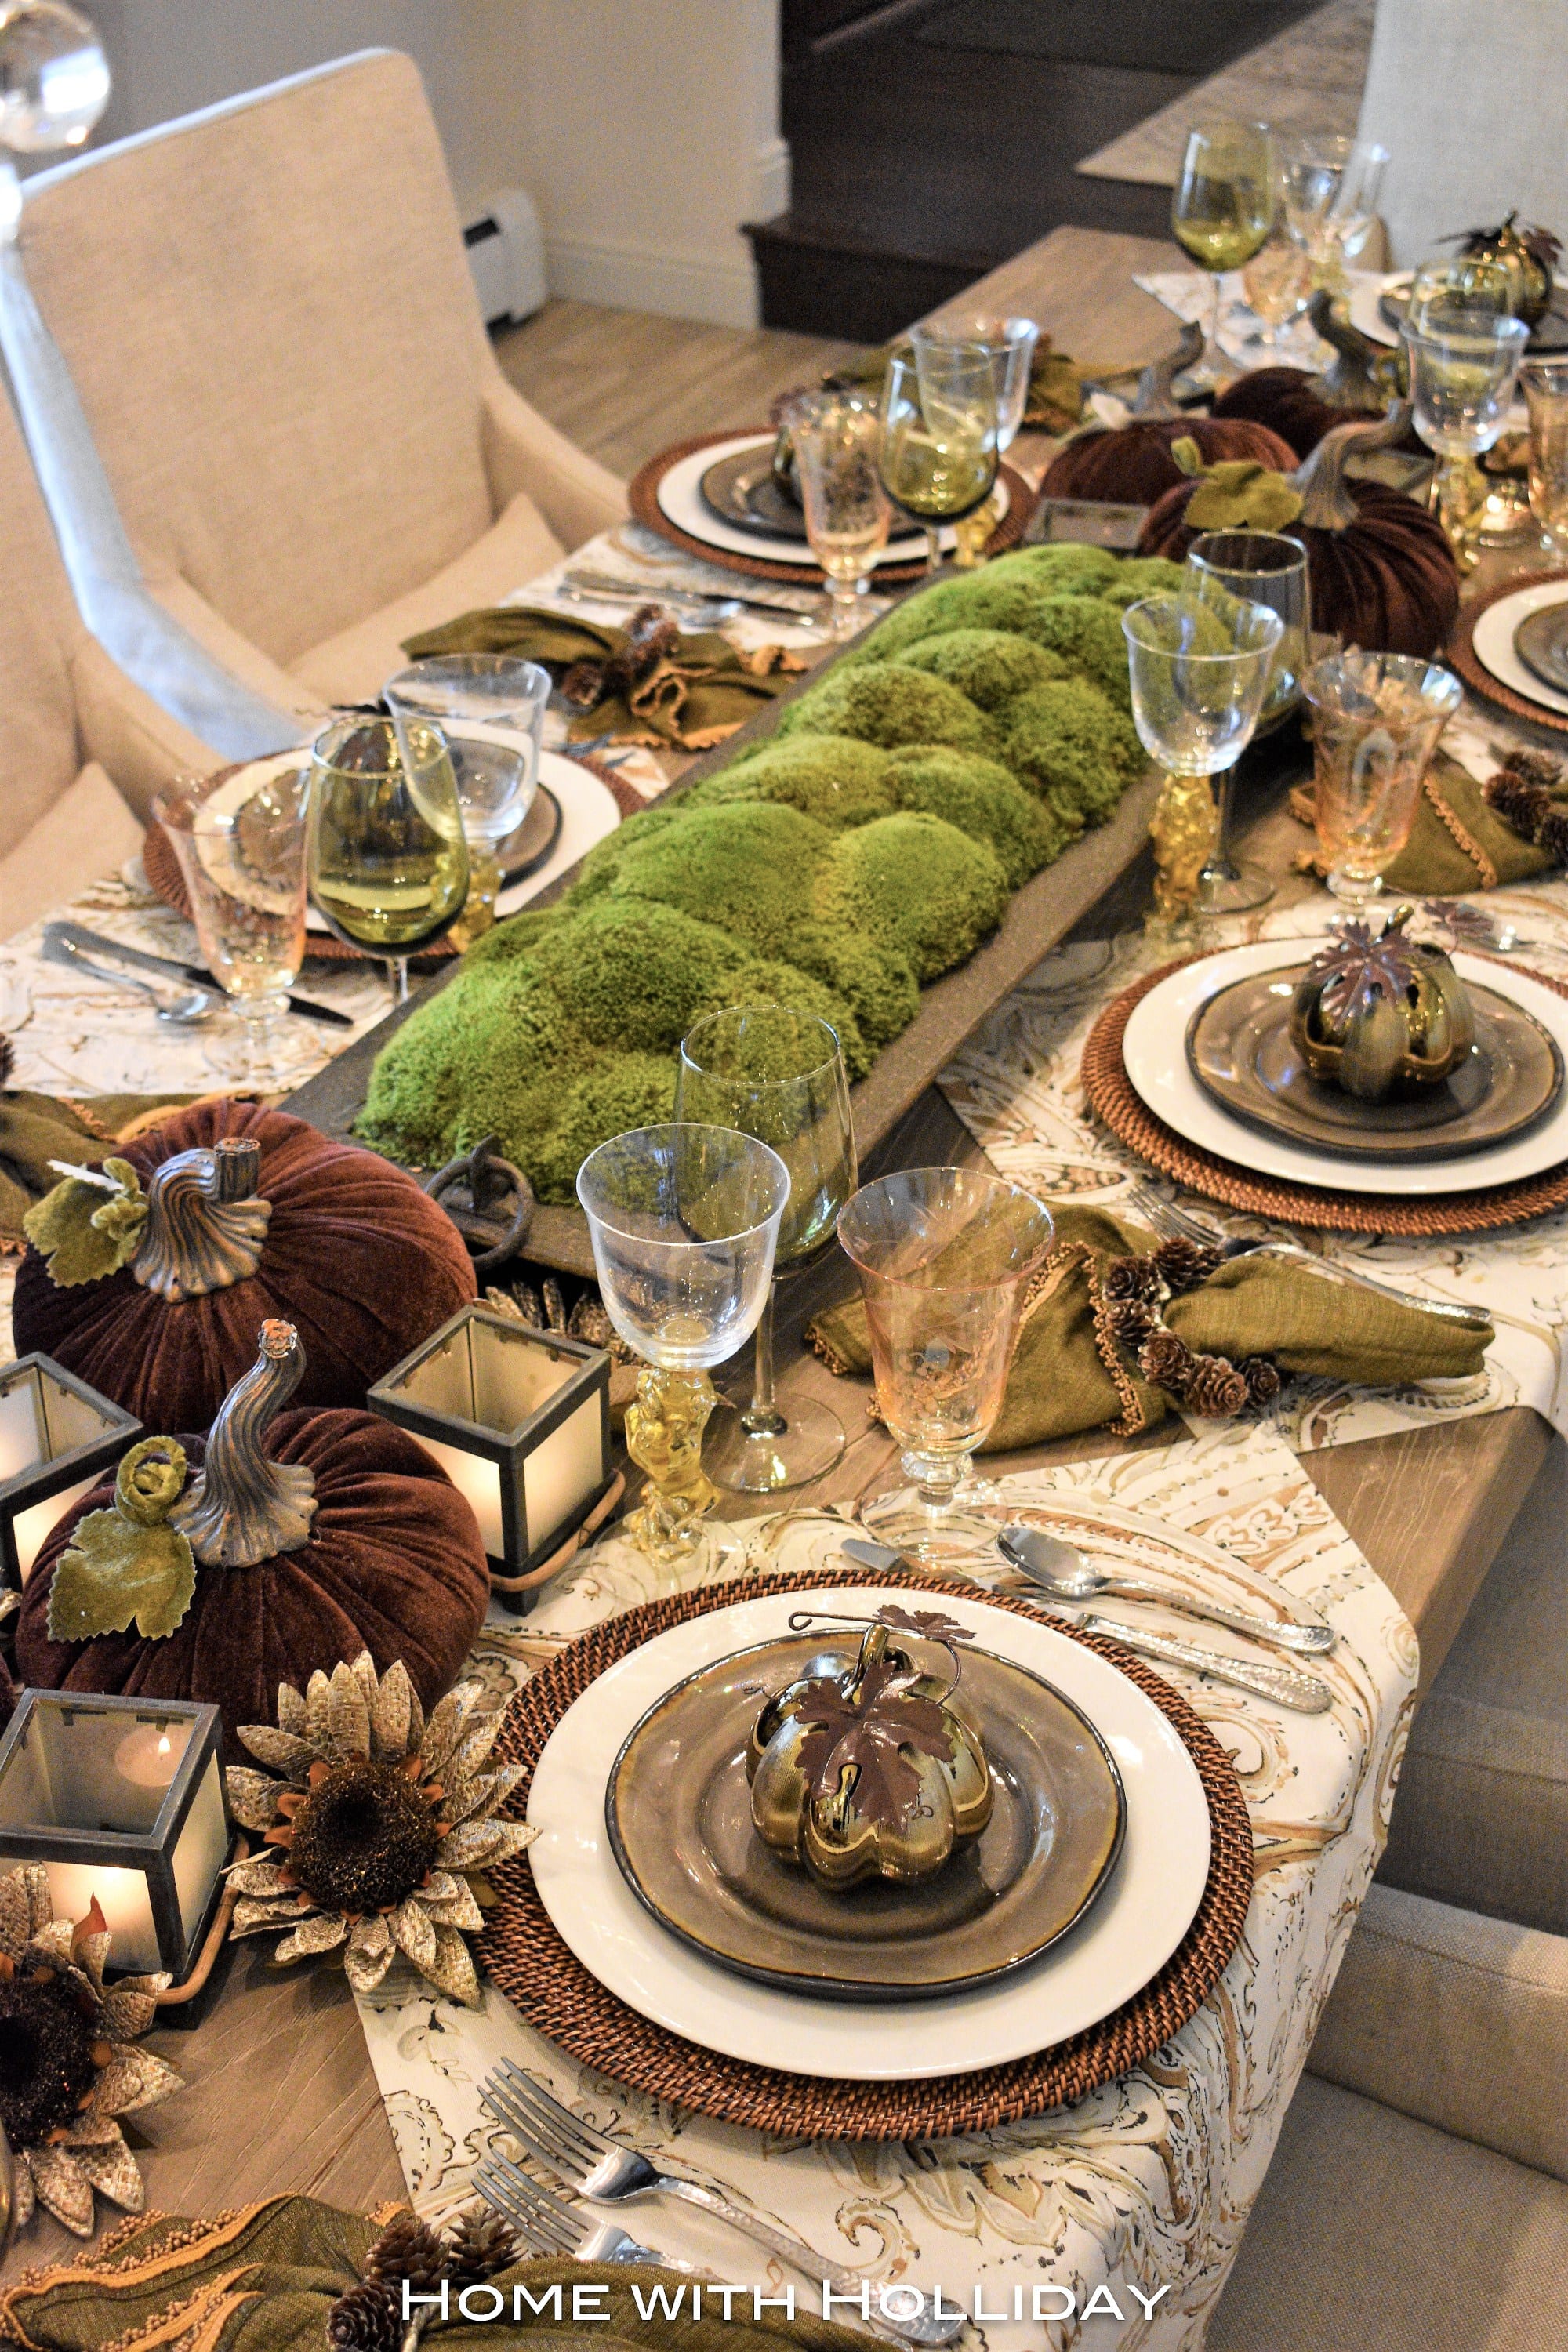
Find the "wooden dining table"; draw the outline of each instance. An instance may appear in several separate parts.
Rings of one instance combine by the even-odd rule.
[[[336,1966],[276,1970],[264,1940],[228,1948],[197,2024],[151,2036],[150,2043],[187,2076],[187,2088],[158,2108],[127,2120],[127,2137],[139,2153],[150,2207],[167,2212],[207,2215],[285,2191],[309,2192],[343,2207],[363,2209],[405,2193],[403,2176],[351,1994]],[[1302,1457],[1306,1471],[1410,1619],[1421,1642],[1421,1689],[1428,1689],[1554,1439],[1535,1412],[1514,1408],[1329,1448]],[[1064,352],[1100,371],[1138,365],[1163,355],[1179,332],[1172,315],[1131,284],[1132,272],[1184,266],[1176,248],[1160,241],[1064,227],[1015,257],[960,298],[960,308],[1029,314]],[[869,1384],[835,1379],[802,1341],[803,1328],[820,1306],[848,1294],[847,1267],[831,1258],[783,1290],[777,1338],[781,1403],[813,1395],[836,1409],[850,1434],[843,1458],[826,1478],[784,1498],[790,1503],[844,1502],[899,1483],[896,1445],[867,1412]],[[866,1171],[982,1159],[939,1091],[930,1087],[882,1140]],[[1289,869],[1300,833],[1279,804],[1261,808],[1241,830],[1247,856],[1271,867],[1283,894],[1307,887]],[[1071,938],[1110,937],[1142,915],[1152,869],[1136,863],[1078,923]],[[1122,1450],[1123,1442],[1092,1431],[1081,1438],[986,1459],[990,1475]],[[80,2244],[42,2213],[6,2254],[3,2275],[69,2256]],[[720,1510],[743,1517],[757,1507],[745,1497],[725,1497]],[[1173,1423],[1131,1443],[1156,1446],[1181,1433]],[[1021,439],[1015,453],[1025,467],[1044,455]],[[726,1384],[742,1391],[749,1367],[736,1362]]]

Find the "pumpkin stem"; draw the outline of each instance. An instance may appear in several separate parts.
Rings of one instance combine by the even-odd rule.
[[[1177,416],[1183,413],[1172,399],[1172,387],[1176,377],[1197,362],[1202,352],[1205,338],[1201,324],[1184,324],[1178,345],[1171,354],[1142,368],[1130,413],[1138,419],[1155,419]]]
[[[1394,400],[1382,420],[1352,420],[1331,429],[1291,478],[1304,500],[1299,520],[1303,528],[1342,532],[1357,520],[1359,509],[1345,476],[1346,462],[1352,451],[1358,455],[1390,446],[1404,437],[1412,412],[1408,401]]]
[[[258,1360],[229,1392],[216,1416],[207,1444],[204,1466],[170,1517],[204,1566],[247,1567],[309,1543],[315,1507],[313,1476],[308,1466],[279,1465],[266,1458],[262,1442],[272,1419],[298,1386],[305,1368],[305,1354],[295,1328],[283,1320],[269,1318],[261,1325]]]
[[[272,1206],[256,1196],[261,1153],[254,1137],[228,1137],[210,1148],[199,1147],[174,1156],[153,1171],[147,1187],[148,1219],[131,1266],[136,1282],[171,1302],[205,1296],[254,1276],[258,1265]]]

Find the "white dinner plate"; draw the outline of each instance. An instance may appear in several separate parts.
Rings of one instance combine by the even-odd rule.
[[[1129,1080],[1145,1105],[1184,1139],[1244,1169],[1298,1184],[1344,1192],[1403,1196],[1471,1191],[1529,1178],[1568,1159],[1568,1087],[1537,1127],[1493,1148],[1435,1168],[1416,1161],[1375,1165],[1299,1148],[1242,1123],[1208,1095],[1191,1072],[1184,1045],[1189,1024],[1197,1009],[1226,986],[1259,972],[1303,963],[1325,942],[1319,939],[1284,939],[1243,945],[1186,966],[1153,988],[1134,1009],[1124,1032],[1123,1058]],[[1546,1027],[1568,1060],[1568,1001],[1521,971],[1460,953],[1452,958],[1458,975],[1508,997]]]
[[[1031,1967],[967,1993],[887,2004],[847,2003],[778,1991],[709,1963],[656,1923],[627,1887],[612,1854],[605,1820],[605,1783],[623,1741],[652,1704],[698,1668],[787,1632],[788,1616],[804,1606],[865,1615],[887,1601],[910,1605],[909,1584],[890,1588],[834,1587],[753,1599],[672,1628],[617,1662],[570,1706],[546,1743],[533,1777],[527,1816],[542,1832],[528,1854],[541,1898],[562,1938],[595,1978],[638,2013],[713,2052],[791,2073],[857,2081],[904,2081],[961,2074],[1028,2056],[1100,2021],[1142,1988],[1177,1948],[1201,1902],[1209,1867],[1211,1823],[1196,1766],[1166,1716],[1119,1670],[1040,1620],[943,1595],[942,1609],[973,1624],[984,1647],[1041,1675],[1086,1712],[1112,1751],[1123,1780],[1128,1820],[1122,1853],[1101,1895],[1077,1927]]]
[[[1489,605],[1475,624],[1471,639],[1476,656],[1492,676],[1511,690],[1557,713],[1568,715],[1568,696],[1551,688],[1522,662],[1514,648],[1513,638],[1521,621],[1537,612],[1568,601],[1568,578],[1530,585]]]
[[[812,562],[809,547],[795,539],[765,537],[742,531],[715,515],[701,496],[700,480],[711,466],[732,454],[770,446],[773,436],[748,434],[720,443],[710,444],[669,467],[658,483],[658,502],[666,518],[680,530],[720,549],[764,560],[801,565]],[[875,560],[877,565],[922,561],[926,541],[922,532],[892,539]],[[1006,514],[1009,500],[1006,483],[999,479],[994,489],[999,519]],[[957,542],[952,528],[942,529],[940,544],[948,551]]]
[[[554,848],[545,863],[498,895],[496,915],[504,918],[516,912],[620,824],[619,805],[606,785],[580,761],[546,748],[540,754],[539,781],[549,788],[562,809],[562,825]],[[326,935],[330,928],[313,905],[307,912],[307,930]],[[279,761],[280,766],[299,758],[295,753]]]
[[[1390,287],[1402,281],[1408,285],[1412,274],[1408,269],[1381,274],[1351,273],[1347,304],[1351,324],[1373,341],[1386,348],[1398,347],[1398,333],[1388,322],[1380,310],[1381,298]]]

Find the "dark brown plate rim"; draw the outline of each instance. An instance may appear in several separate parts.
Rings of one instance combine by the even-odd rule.
[[[662,1930],[713,1964],[749,1979],[804,1997],[828,1996],[869,2003],[934,1999],[992,1983],[1032,1965],[1077,1927],[1101,1895],[1120,1859],[1125,1841],[1127,1816],[1125,1790],[1119,1767],[1106,1740],[1083,1709],[1043,1676],[979,1645],[965,1644],[965,1650],[1044,1690],[1083,1726],[1109,1770],[1115,1806],[1115,1827],[1103,1864],[1072,1916],[1035,1946],[990,1969],[912,1983],[801,1975],[746,1962],[705,1942],[665,1915],[643,1885],[625,1848],[616,1814],[615,1791],[629,1751],[648,1722],[691,1685],[721,1668],[777,1650],[783,1643],[778,1636],[708,1663],[675,1683],[647,1707],[623,1740],[607,1778],[605,1799],[605,1832],[627,1888]],[[797,1647],[799,1637],[790,1636],[788,1647]]]
[[[1555,1081],[1547,1100],[1515,1127],[1445,1148],[1437,1140],[1445,1131],[1442,1127],[1412,1131],[1409,1149],[1361,1147],[1330,1135],[1310,1134],[1263,1117],[1219,1091],[1200,1066],[1195,1051],[1196,1031],[1215,1008],[1238,989],[1253,986],[1262,973],[1236,980],[1196,1008],[1188,1022],[1184,1045],[1190,1073],[1207,1097],[1241,1124],[1259,1133],[1363,1164],[1406,1165],[1426,1160],[1439,1165],[1521,1139],[1556,1108],[1564,1085],[1564,1060],[1559,1045],[1544,1024],[1500,992],[1473,982],[1474,992],[1498,1003],[1538,1032],[1551,1055]],[[1287,966],[1266,974],[1271,981],[1288,977],[1299,968]]]
[[[727,525],[756,536],[775,541],[782,537],[808,547],[804,511],[782,522],[770,522],[746,506],[734,493],[733,478],[726,481],[724,487],[731,494],[732,502],[726,505],[710,486],[720,477],[731,477],[761,457],[761,450],[744,449],[717,459],[702,472],[699,485],[700,495],[710,513]]]

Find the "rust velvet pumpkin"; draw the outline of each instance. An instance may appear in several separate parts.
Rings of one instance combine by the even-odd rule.
[[[17,1668],[28,1685],[212,1703],[221,1709],[230,1760],[241,1760],[237,1727],[272,1722],[280,1682],[302,1690],[312,1675],[369,1651],[380,1672],[400,1658],[427,1711],[456,1681],[486,1612],[489,1575],[471,1507],[415,1438],[371,1414],[351,1409],[279,1411],[304,1369],[292,1326],[265,1322],[259,1357],[228,1397],[209,1435],[144,1441],[124,1465],[60,1517],[25,1585],[16,1638]],[[96,1588],[80,1580],[107,1557],[81,1523],[95,1512],[110,1520],[110,1542],[152,1528],[156,1543],[184,1542],[185,1583],[171,1602],[131,1598],[153,1590],[145,1575],[129,1579],[122,1556],[113,1554]],[[152,1456],[144,1494],[163,1479],[162,1502],[137,1507],[125,1475],[135,1455]],[[129,1492],[136,1525],[115,1517]],[[84,1639],[65,1637],[77,1622],[93,1628]]]
[[[1172,445],[1180,438],[1195,441],[1205,464],[1247,459],[1286,472],[1297,462],[1293,449],[1264,424],[1244,419],[1192,418],[1180,415],[1136,419],[1119,428],[1083,436],[1058,454],[1043,478],[1042,496],[1150,506],[1186,478],[1171,455]]]
[[[362,1148],[332,1140],[290,1113],[228,1101],[193,1106],[115,1151],[134,1169],[150,1199],[144,1244],[132,1263],[97,1281],[59,1286],[37,1249],[29,1247],[17,1276],[12,1318],[17,1353],[42,1350],[154,1429],[204,1429],[255,1352],[257,1328],[267,1317],[283,1317],[299,1328],[308,1356],[301,1404],[361,1405],[367,1388],[477,1292],[468,1250],[450,1221],[405,1172]],[[233,1182],[269,1204],[269,1215],[251,1197],[209,1198],[199,1161],[157,1178],[172,1160],[217,1147]],[[218,1286],[191,1296],[191,1266],[216,1259]]]
[[[1309,457],[1329,431],[1352,418],[1381,417],[1383,412],[1336,406],[1321,397],[1313,379],[1298,368],[1280,366],[1255,370],[1239,376],[1215,398],[1212,414],[1215,418],[1247,420],[1265,425],[1288,445],[1299,461]]]
[[[1333,429],[1292,478],[1303,499],[1299,519],[1280,525],[1305,546],[1309,557],[1313,627],[1363,648],[1427,657],[1440,649],[1458,612],[1458,571],[1441,524],[1434,515],[1401,493],[1375,483],[1347,480],[1344,468],[1351,449],[1388,447],[1402,436],[1408,420],[1408,404],[1399,404],[1379,423],[1351,422]],[[1187,506],[1203,481],[1201,476],[1162,496],[1146,519],[1136,551],[1182,562],[1198,532],[1186,524]]]

